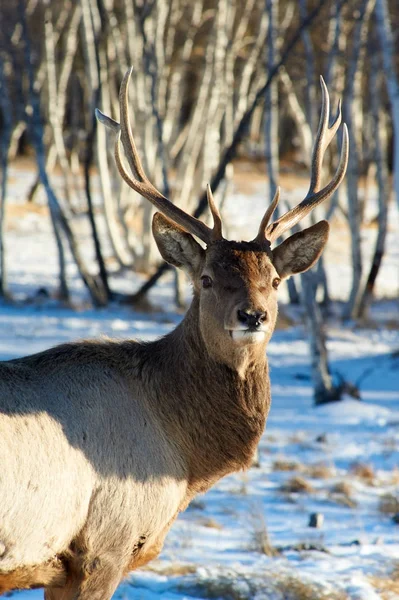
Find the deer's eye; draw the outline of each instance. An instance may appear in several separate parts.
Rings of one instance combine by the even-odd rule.
[[[212,287],[213,282],[212,281],[211,277],[205,275],[201,277],[202,285],[202,287],[206,289]]]
[[[278,288],[281,282],[281,279],[279,278],[274,278],[273,282],[272,283],[273,288],[276,289]]]

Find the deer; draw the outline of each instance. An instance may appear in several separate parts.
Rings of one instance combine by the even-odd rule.
[[[131,128],[128,105],[129,69],[120,86],[120,124],[97,110],[97,119],[116,134],[115,159],[120,174],[127,184],[156,207],[151,230],[163,260],[188,273],[193,289],[192,303],[179,325],[167,335],[153,342],[105,339],[70,342],[36,354],[0,362],[0,594],[15,589],[43,587],[45,600],[109,600],[124,576],[158,556],[172,523],[198,493],[203,493],[225,475],[248,468],[265,427],[271,401],[270,383],[266,349],[275,327],[278,308],[278,289],[282,280],[313,267],[327,243],[329,224],[323,220],[291,235],[272,249],[274,242],[334,193],[344,178],[348,159],[348,134],[344,124],[338,168],[327,185],[321,186],[322,157],[341,124],[340,105],[331,126],[329,97],[325,82],[321,79],[322,99],[320,121],[312,156],[311,181],[307,196],[296,206],[271,223],[279,198],[279,190],[262,218],[256,237],[250,241],[233,241],[223,238],[223,222],[208,185],[207,198],[213,221],[212,227],[176,206],[155,188],[144,173]]]

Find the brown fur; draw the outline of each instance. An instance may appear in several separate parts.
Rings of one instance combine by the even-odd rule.
[[[162,255],[191,274],[195,296],[186,317],[172,333],[152,343],[104,340],[67,344],[38,354],[0,364],[0,589],[0,593],[16,588],[46,587],[46,600],[109,600],[124,574],[151,561],[161,550],[166,534],[179,512],[185,509],[195,494],[205,491],[225,474],[248,467],[264,428],[270,404],[270,384],[265,350],[277,320],[276,280],[297,270],[295,252],[301,253],[301,271],[315,261],[326,241],[325,227],[295,238],[294,254],[288,241],[277,255],[278,269],[273,265],[271,252],[255,243],[217,241],[204,250],[191,236],[159,215],[154,219],[154,234]],[[262,327],[254,332],[239,320],[237,311],[262,312]],[[204,276],[212,279],[212,285],[205,289],[201,283]],[[303,252],[306,243],[312,250]]]
[[[0,594],[16,589],[24,589],[53,586],[56,587],[62,587],[66,584],[67,578],[67,574],[65,566],[60,560],[56,559],[47,563],[30,567],[19,568],[9,573],[0,573]]]

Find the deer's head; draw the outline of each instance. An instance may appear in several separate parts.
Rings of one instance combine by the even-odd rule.
[[[345,125],[340,161],[336,173],[330,182],[321,190],[321,170],[324,153],[341,123],[340,106],[331,127],[329,124],[329,96],[324,82],[321,78],[322,107],[319,127],[313,152],[311,183],[305,199],[274,222],[269,223],[279,200],[279,189],[262,219],[256,237],[250,242],[227,241],[223,236],[221,218],[208,185],[208,202],[213,218],[212,228],[174,205],[153,186],[145,174],[134,141],[129,120],[127,92],[131,71],[127,71],[121,85],[120,94],[121,124],[97,111],[97,118],[116,133],[115,158],[120,173],[128,185],[152,202],[159,211],[153,218],[153,234],[163,258],[169,263],[184,270],[192,281],[195,295],[199,301],[199,324],[202,336],[209,351],[219,356],[239,350],[256,347],[263,350],[273,331],[276,322],[278,289],[282,280],[294,274],[306,271],[316,263],[327,241],[329,226],[324,220],[285,239],[282,243],[272,248],[273,243],[287,230],[294,226],[314,208],[333,194],[344,177],[348,158],[348,137]],[[133,176],[127,172],[121,158],[121,141]],[[195,238],[205,243],[204,248]]]

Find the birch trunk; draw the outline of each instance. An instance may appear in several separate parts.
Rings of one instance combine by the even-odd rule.
[[[327,402],[339,400],[341,392],[333,383],[328,363],[328,358],[324,325],[320,309],[316,301],[316,293],[318,281],[318,275],[314,272],[310,271],[302,274],[302,302],[306,312],[307,322],[309,337],[311,364],[311,372],[313,384],[314,396],[314,401],[316,405],[323,404]]]
[[[301,160],[306,167],[310,168],[311,164],[312,146],[312,131],[309,123],[306,118],[305,114],[302,107],[299,102],[293,83],[286,69],[282,67],[279,74],[279,78],[282,84],[285,93],[286,107],[289,114],[295,123],[297,132],[300,140]]]
[[[374,154],[375,166],[378,194],[378,230],[375,248],[370,269],[359,304],[359,317],[364,318],[367,316],[367,311],[372,299],[375,283],[380,269],[385,248],[388,218],[388,206],[391,187],[389,183],[389,176],[387,166],[387,157],[386,153],[387,143],[387,126],[386,117],[382,114],[381,83],[380,56],[375,51],[371,59],[370,82],[370,98],[372,118],[372,138],[374,142]]]
[[[363,268],[360,231],[361,221],[361,208],[358,191],[359,187],[359,162],[360,146],[359,133],[362,129],[361,116],[361,96],[362,68],[364,56],[365,42],[371,13],[375,0],[362,0],[359,10],[359,15],[354,27],[352,54],[347,72],[347,82],[343,104],[344,118],[347,124],[348,128],[350,150],[346,177],[348,200],[349,223],[351,235],[352,277],[352,283],[350,296],[344,311],[344,319],[356,318],[358,314]]]
[[[0,105],[2,113],[2,133],[0,137],[1,169],[0,217],[0,294],[2,298],[8,298],[8,292],[5,249],[5,217],[7,194],[9,155],[8,153],[11,141],[12,131],[12,110],[11,103],[8,91],[8,84],[6,77],[3,58],[0,53]]]
[[[278,81],[276,77],[266,91],[265,96],[265,156],[268,174],[269,196],[269,202],[271,203],[273,199],[278,185],[279,163],[278,111]],[[267,67],[270,71],[276,61],[276,38],[278,34],[278,0],[266,0],[266,11],[269,17],[269,24],[267,40]],[[277,219],[279,214],[275,213]]]
[[[376,0],[375,9],[375,13],[377,29],[380,40],[380,45],[389,100],[391,107],[391,113],[393,128],[393,172],[394,192],[399,207],[399,81],[398,76],[395,70],[395,61],[397,53],[395,48],[392,28],[387,0]]]
[[[57,81],[55,51],[54,38],[54,31],[52,21],[52,14],[49,0],[45,0],[46,11],[45,12],[45,27],[44,25],[45,39],[46,58],[45,62],[46,66],[48,97],[48,118],[52,131],[55,146],[59,162],[63,175],[65,183],[64,190],[65,196],[69,206],[72,205],[71,198],[71,194],[74,187],[65,149],[62,127],[63,123],[63,112],[59,107],[59,97],[57,89]]]
[[[265,156],[268,174],[269,194],[269,202],[271,203],[276,191],[278,183],[279,165],[279,147],[278,124],[279,117],[278,100],[278,79],[276,78],[267,89],[265,95]],[[269,72],[277,62],[278,48],[281,44],[281,34],[278,36],[279,29],[278,24],[278,13],[279,5],[278,0],[266,0],[266,12],[269,18],[269,23],[267,41],[267,67]],[[288,279],[287,286],[291,304],[297,304],[299,299],[295,283],[293,279]],[[275,213],[275,218],[278,218],[278,207]]]
[[[43,126],[41,118],[40,101],[35,85],[29,34],[27,26],[24,2],[20,0],[18,6],[23,38],[25,43],[24,52],[25,63],[24,67],[27,71],[29,84],[28,101],[31,108],[31,113],[28,125],[31,133],[33,146],[35,150],[41,182],[46,190],[50,212],[59,256],[60,274],[60,293],[62,297],[67,297],[68,293],[66,274],[64,249],[61,237],[61,230],[65,235],[80,274],[93,300],[96,305],[104,305],[104,297],[96,279],[92,277],[86,269],[81,256],[79,248],[72,230],[53,189],[47,174],[45,160],[45,149],[43,139]]]
[[[115,257],[123,267],[131,266],[133,261],[132,255],[129,251],[128,246],[124,244],[116,216],[116,204],[112,187],[110,171],[107,156],[107,146],[108,148],[107,136],[105,128],[99,127],[97,131],[96,141],[97,145],[97,158],[100,182],[103,199],[104,211],[105,219],[109,237]],[[110,114],[111,110],[111,105],[108,92],[106,61],[104,54],[104,49],[100,47],[99,52],[100,75],[101,87],[101,103],[102,109],[106,114]]]
[[[107,303],[111,295],[108,282],[108,275],[102,251],[95,218],[91,191],[90,170],[93,160],[93,152],[97,123],[94,114],[94,109],[98,103],[100,90],[99,89],[100,84],[98,58],[96,51],[100,29],[99,31],[100,24],[97,6],[94,0],[80,0],[82,12],[82,26],[86,67],[89,76],[88,79],[89,84],[88,89],[89,97],[87,102],[88,122],[88,131],[86,134],[86,150],[84,162],[84,168],[85,188],[88,207],[88,214],[90,223],[101,285],[102,289],[98,290],[101,298],[101,302]],[[100,283],[96,282],[99,288]]]
[[[312,131],[316,131],[316,116],[315,112],[316,108],[316,98],[315,75],[316,71],[315,66],[313,47],[309,30],[305,29],[302,33],[302,41],[304,46],[305,60],[305,71],[306,75],[305,80],[305,112],[307,121]],[[307,7],[307,0],[299,0],[299,13],[303,21],[306,17],[308,12]]]

